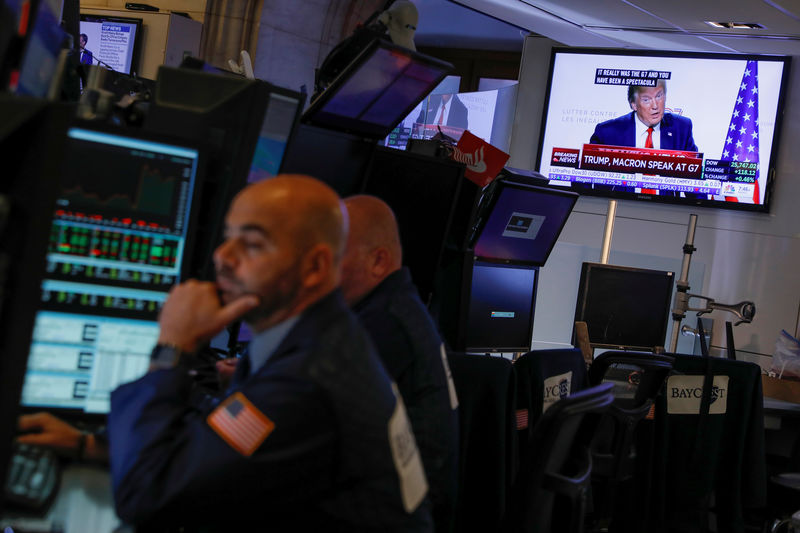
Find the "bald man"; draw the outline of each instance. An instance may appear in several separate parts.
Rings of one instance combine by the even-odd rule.
[[[402,267],[402,252],[397,224],[391,207],[376,197],[362,195],[346,198],[345,203],[351,224],[342,265],[342,293],[377,346],[378,352],[390,375],[396,382],[404,400],[429,482],[436,531],[449,531],[455,499],[457,475],[458,426],[457,401],[442,343],[434,324],[421,300],[407,268]]]
[[[150,374],[119,388],[112,394],[109,427],[113,489],[119,516],[127,522],[148,527],[182,526],[210,531],[431,531],[431,523],[425,475],[402,401],[363,329],[347,307],[338,288],[340,261],[346,233],[346,216],[335,192],[317,180],[302,176],[280,176],[246,187],[234,200],[226,216],[225,240],[214,253],[217,283],[190,281],[175,287],[161,310],[159,344],[153,351]],[[255,333],[246,358],[239,364],[227,396],[204,412],[190,406],[188,391],[192,380],[185,364],[199,346],[241,316]]]

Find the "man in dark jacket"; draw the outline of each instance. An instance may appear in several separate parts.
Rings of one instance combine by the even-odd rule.
[[[408,269],[402,267],[402,252],[397,224],[391,208],[380,199],[370,196],[355,196],[345,200],[350,222],[349,234],[342,264],[342,289],[344,296],[377,346],[378,352],[391,377],[395,380],[404,400],[429,482],[436,531],[449,532],[455,501],[457,469],[458,430],[457,400],[441,339],[411,279]]]
[[[244,530],[255,526],[272,531],[431,531],[425,476],[403,403],[365,333],[337,290],[340,258],[345,239],[346,219],[336,192],[315,179],[299,176],[282,176],[249,186],[234,199],[226,218],[226,239],[215,252],[216,283],[189,281],[174,288],[161,311],[159,344],[154,350],[150,373],[112,393],[109,428],[113,490],[118,513],[123,520],[137,525],[225,531]],[[201,344],[241,316],[255,333],[246,358],[239,364],[227,397],[204,411],[192,406],[187,395],[192,381],[184,365]]]

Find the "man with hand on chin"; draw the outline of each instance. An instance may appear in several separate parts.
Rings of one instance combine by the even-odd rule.
[[[348,309],[339,290],[339,265],[346,237],[346,214],[333,189],[307,176],[281,176],[246,187],[234,200],[226,217],[226,239],[214,253],[217,283],[189,281],[173,289],[161,312],[159,344],[154,350],[148,375],[113,392],[109,427],[113,489],[119,516],[134,525],[228,531],[260,524],[273,531],[431,531],[431,524],[425,476],[403,403],[361,326]],[[244,319],[255,333],[247,354],[238,366],[228,396],[202,413],[189,402],[191,379],[187,366],[197,348],[239,317]]]

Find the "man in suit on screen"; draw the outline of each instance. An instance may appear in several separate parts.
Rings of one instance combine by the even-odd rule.
[[[697,152],[698,150],[693,138],[692,129],[692,121],[688,118],[665,111],[666,93],[666,80],[658,80],[655,86],[629,85],[628,90],[628,101],[632,111],[631,113],[597,124],[590,140],[590,144],[596,144]],[[636,192],[634,188],[615,186],[612,190],[631,192]],[[676,196],[674,191],[659,191],[660,195]],[[641,190],[655,195],[655,190],[646,190]],[[685,193],[690,196],[695,197],[694,193]]]
[[[656,86],[652,87],[633,85],[628,86],[628,99],[632,112],[623,116],[597,124],[589,143],[596,144],[690,151],[698,151],[692,135],[692,122],[688,118],[665,112],[666,84],[665,80],[659,80]]]
[[[426,110],[421,111],[416,122],[421,123],[439,125],[444,125],[464,129],[468,129],[468,109],[455,94],[443,94],[431,96]]]

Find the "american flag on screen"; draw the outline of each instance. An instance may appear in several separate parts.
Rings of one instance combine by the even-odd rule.
[[[721,160],[750,162],[759,163],[758,94],[758,78],[757,61],[749,60],[746,64],[742,79],[734,106],[722,155]],[[752,199],[754,203],[758,203],[760,198],[759,181],[760,168],[756,173],[756,179]],[[738,201],[737,196],[726,196],[727,201]]]
[[[232,447],[242,455],[249,456],[255,451],[273,430],[275,426],[273,422],[256,407],[240,392],[236,392],[219,405],[207,418],[208,425]]]

